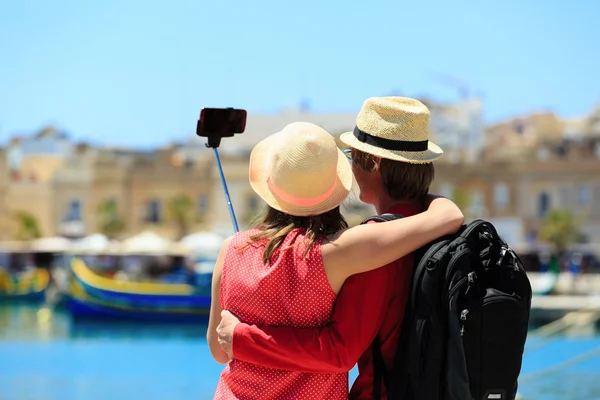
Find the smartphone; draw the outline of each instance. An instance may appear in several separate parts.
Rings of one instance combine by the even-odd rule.
[[[202,108],[196,131],[198,136],[212,138],[232,137],[235,134],[243,133],[245,129],[247,114],[246,110],[242,109],[226,108]]]

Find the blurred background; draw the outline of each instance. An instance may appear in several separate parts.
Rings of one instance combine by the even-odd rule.
[[[0,386],[1,400],[138,399],[211,399],[222,367],[210,357],[205,339],[212,267],[222,239],[233,232],[214,156],[194,131],[201,107],[232,107],[248,109],[247,132],[222,142],[220,153],[232,200],[241,227],[245,227],[263,204],[248,185],[248,156],[253,145],[292,121],[311,121],[336,136],[353,128],[356,115],[367,96],[401,95],[418,98],[430,107],[432,139],[444,149],[432,191],[455,199],[470,220],[481,217],[492,222],[525,263],[535,292],[529,337],[520,382],[520,394],[526,399],[600,399],[600,101],[599,2],[560,2],[380,1],[375,3],[242,1],[223,2],[106,0],[102,2],[22,0],[0,2]],[[359,202],[355,193],[342,207],[351,225],[375,211]]]

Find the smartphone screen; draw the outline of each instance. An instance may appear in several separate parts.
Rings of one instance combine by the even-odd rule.
[[[219,137],[225,137],[232,136],[237,133],[243,133],[245,129],[247,114],[246,110],[229,108],[204,108],[201,110],[200,119],[197,128],[197,135],[206,137],[210,136]]]

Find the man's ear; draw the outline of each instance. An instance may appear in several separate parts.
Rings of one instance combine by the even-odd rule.
[[[371,172],[379,171],[381,162],[381,158],[379,157],[373,157],[373,171]]]

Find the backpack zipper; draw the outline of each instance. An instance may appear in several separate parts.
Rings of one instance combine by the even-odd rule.
[[[421,258],[421,260],[425,260],[429,258],[439,251],[444,246],[461,237],[466,238],[474,231],[484,225],[490,225],[486,221],[480,220],[476,220],[466,229],[458,235],[450,235],[449,239],[440,241],[439,243],[435,244],[428,249]],[[413,283],[411,300],[411,304],[414,304],[417,290],[414,289],[419,285],[423,269],[427,267],[426,263],[423,265],[418,265],[414,275],[416,278]],[[453,256],[452,258],[459,254],[467,249],[463,249]],[[450,268],[446,272],[446,281],[450,275],[448,271]]]
[[[462,309],[460,317],[461,321],[466,321],[469,310],[467,309]],[[461,322],[460,336],[462,337],[464,335],[465,329],[464,322]]]

